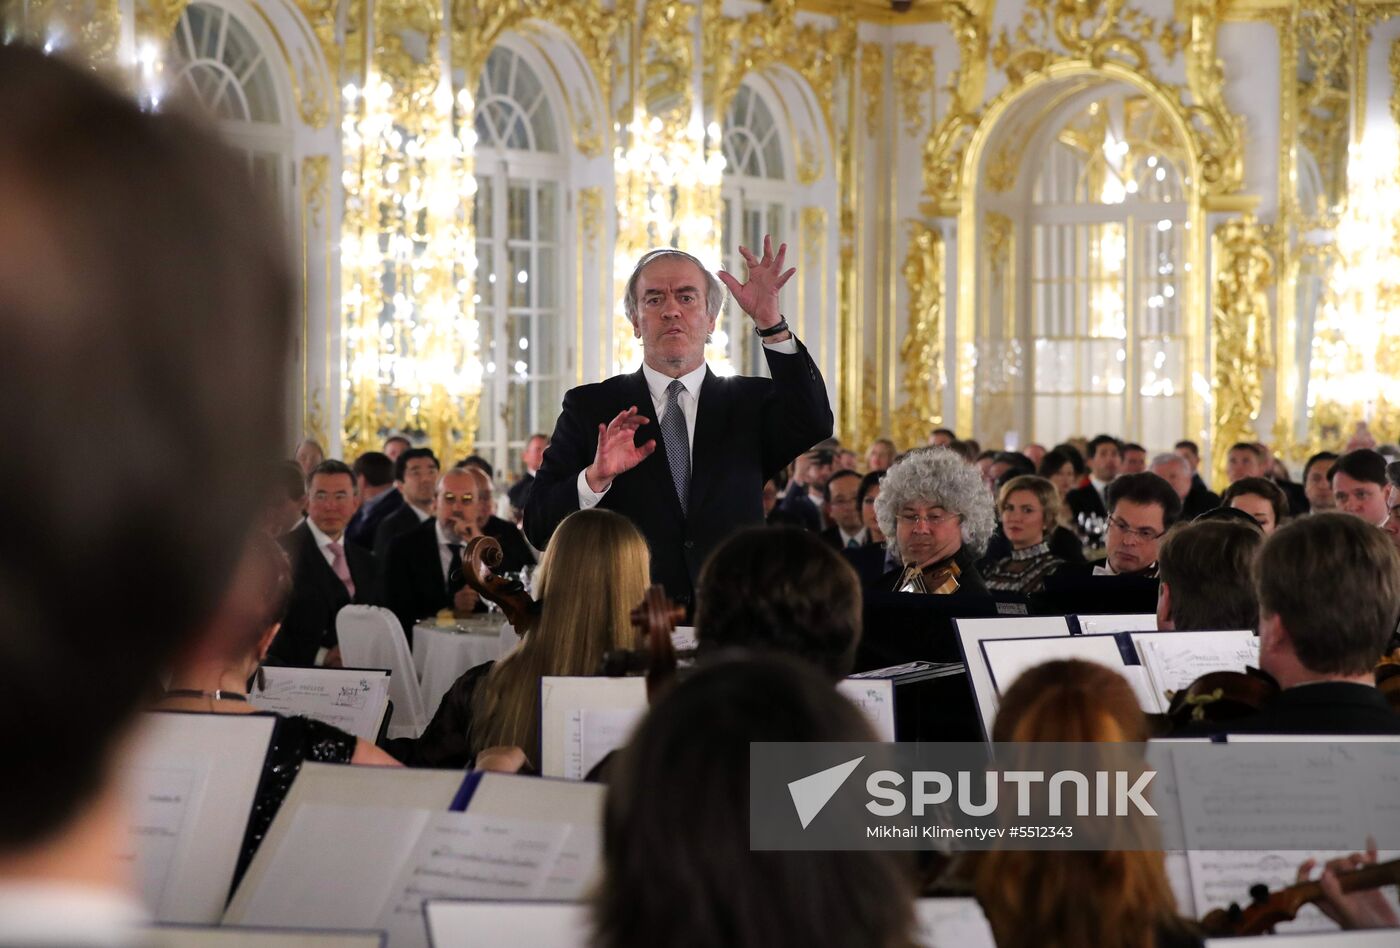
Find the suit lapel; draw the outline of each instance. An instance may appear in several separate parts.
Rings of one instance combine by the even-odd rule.
[[[722,380],[707,368],[700,392],[691,457],[692,466],[688,507],[690,511],[698,510],[713,480],[722,456],[722,443],[725,432],[729,430],[729,407],[728,392]]]
[[[639,412],[649,419],[649,423],[638,430],[636,443],[643,444],[650,439],[656,442],[656,452],[640,464],[640,472],[653,481],[654,489],[668,499],[671,509],[679,519],[684,519],[680,504],[672,478],[656,411],[644,373],[641,369],[629,377],[632,400],[627,404],[636,406]]]

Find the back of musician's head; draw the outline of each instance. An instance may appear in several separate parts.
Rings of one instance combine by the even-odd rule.
[[[292,295],[277,228],[252,190],[246,165],[185,119],[145,113],[85,71],[22,47],[0,45],[0,377],[0,438],[13,447],[0,514],[0,717],[6,720],[5,777],[0,783],[0,853],[50,840],[102,787],[111,752],[158,673],[214,608],[261,500],[265,471],[282,443],[283,361]],[[100,476],[73,453],[102,458]]]
[[[515,651],[497,663],[485,685],[477,689],[474,698],[473,751],[496,745],[518,745],[538,765],[538,689],[541,676],[584,676],[596,674],[604,656],[609,650],[635,648],[639,638],[630,621],[631,610],[641,604],[650,580],[650,560],[648,544],[628,517],[595,507],[568,515],[552,536],[534,578],[534,594],[542,603],[538,622]]]
[[[782,652],[810,662],[835,681],[851,673],[861,633],[862,597],[858,577],[841,554],[808,530],[774,527],[749,529],[735,534],[717,548],[706,563],[700,577],[695,616],[698,649],[703,657],[731,647]]]
[[[619,758],[609,790],[604,823],[604,878],[595,901],[596,945],[605,948],[656,946],[879,945],[885,948],[910,944],[913,886],[899,853],[874,851],[797,852],[752,850],[749,837],[750,742],[873,741],[873,733],[860,712],[811,667],[779,655],[710,662],[677,685],[652,708]]]
[[[1352,515],[1324,511],[1287,523],[1265,542],[1257,560],[1256,582],[1262,616],[1278,616],[1301,666],[1318,674],[1359,675],[1372,671],[1396,627],[1400,604],[1400,556],[1384,531]]]
[[[1168,533],[1159,548],[1158,558],[1161,582],[1169,591],[1171,628],[1180,631],[1195,630],[1256,629],[1258,624],[1258,601],[1254,580],[1254,560],[1263,542],[1261,530],[1244,523],[1224,520],[1208,520],[1180,525]]]
[[[1132,848],[1096,851],[1052,852],[1029,850],[996,850],[971,854],[973,887],[993,926],[998,948],[1077,948],[1084,945],[1153,945],[1150,934],[1180,926],[1161,852],[1136,845]],[[993,730],[994,742],[1135,742],[1147,739],[1148,725],[1130,686],[1122,676],[1103,666],[1079,660],[1046,662],[1023,673],[1002,696]],[[1127,825],[1122,832],[1133,833],[1144,828]]]

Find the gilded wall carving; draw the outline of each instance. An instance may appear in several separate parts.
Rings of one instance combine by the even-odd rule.
[[[929,431],[941,423],[942,361],[945,303],[943,286],[946,262],[945,244],[940,231],[920,221],[911,221],[909,228],[909,244],[902,274],[909,291],[908,326],[899,350],[900,384],[903,398],[892,416],[892,437],[903,449],[924,443]]]
[[[933,99],[935,74],[933,49],[918,43],[900,43],[895,45],[895,54],[892,72],[894,85],[898,92],[901,118],[907,135],[914,136],[922,129],[927,119],[926,108],[931,112]]]
[[[884,75],[884,49],[878,42],[861,43],[859,65],[860,85],[864,100],[862,105],[865,121],[865,132],[868,137],[873,138],[877,135],[884,119],[883,95],[885,86]]]
[[[1215,403],[1212,430],[1212,443],[1215,447],[1215,483],[1224,483],[1225,447],[1240,441],[1257,441],[1255,426],[1262,403],[1264,370],[1271,367],[1269,289],[1275,277],[1275,263],[1264,231],[1250,214],[1221,223],[1214,232],[1214,259],[1215,275],[1211,321],[1214,371],[1212,379]]]

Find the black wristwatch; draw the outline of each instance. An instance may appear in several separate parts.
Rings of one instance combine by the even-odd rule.
[[[789,327],[785,318],[781,316],[778,323],[766,329],[755,327],[755,332],[759,337],[764,338],[772,337],[785,331],[788,331]]]

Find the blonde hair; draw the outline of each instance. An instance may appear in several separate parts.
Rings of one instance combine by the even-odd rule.
[[[996,508],[999,516],[1011,494],[1024,490],[1031,493],[1037,498],[1043,509],[1043,538],[1048,540],[1059,521],[1061,503],[1058,493],[1053,483],[1046,478],[1034,475],[1019,475],[1005,482],[998,492]]]
[[[586,676],[596,674],[603,656],[608,650],[636,648],[638,637],[630,622],[630,611],[640,603],[650,582],[648,545],[636,527],[623,515],[595,508],[570,514],[556,529],[542,558],[534,584],[542,605],[539,621],[515,650],[496,663],[473,697],[471,753],[496,745],[520,746],[532,762],[539,765],[539,684],[543,676]]]

